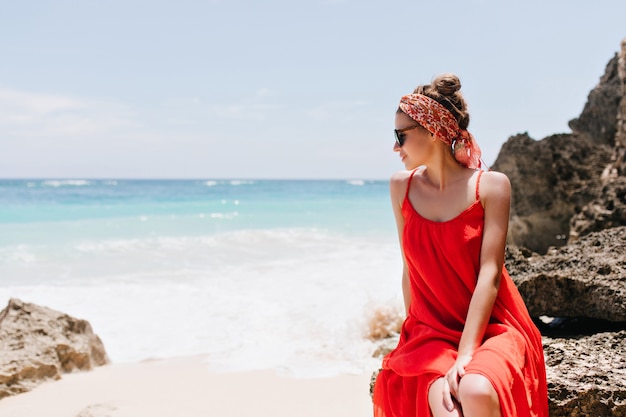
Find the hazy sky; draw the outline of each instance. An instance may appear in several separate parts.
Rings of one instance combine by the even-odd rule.
[[[0,177],[127,178],[362,178],[385,179],[402,166],[392,150],[394,115],[400,96],[444,71],[459,74],[472,117],[470,129],[482,147],[487,163],[493,163],[503,142],[511,135],[526,131],[535,139],[569,130],[566,122],[580,114],[590,90],[594,87],[626,34],[626,1],[495,0],[441,1],[296,0],[288,1],[238,0],[101,0],[42,0],[28,1],[0,0]]]

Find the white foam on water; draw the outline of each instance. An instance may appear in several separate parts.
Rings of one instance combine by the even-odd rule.
[[[221,370],[280,369],[302,376],[323,376],[372,370],[378,362],[370,357],[374,347],[365,337],[368,311],[382,304],[400,302],[400,257],[395,239],[347,236],[316,229],[285,228],[279,229],[242,230],[204,236],[158,237],[70,242],[63,246],[19,246],[12,248],[12,261],[0,263],[0,276],[13,278],[0,284],[0,301],[13,297],[47,306],[90,321],[114,362],[132,362],[150,358],[205,354],[210,365]]]
[[[230,183],[229,184],[234,186],[245,185],[250,185],[255,184],[255,181],[247,180],[232,180],[228,182]]]
[[[90,181],[84,180],[73,180],[69,179],[67,180],[47,180],[42,182],[43,187],[44,186],[54,187],[71,186],[84,186],[89,185],[92,183]]]

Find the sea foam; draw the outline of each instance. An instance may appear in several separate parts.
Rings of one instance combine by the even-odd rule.
[[[203,237],[151,238],[82,242],[39,264],[15,262],[10,274],[37,276],[36,282],[22,286],[19,282],[0,288],[0,298],[16,297],[48,306],[89,320],[103,340],[113,362],[131,362],[152,358],[206,353],[210,365],[220,370],[282,369],[298,375],[310,376],[362,371],[372,366],[371,351],[373,344],[367,339],[372,310],[398,299],[399,273],[394,243],[346,237],[312,229],[238,231]],[[15,255],[29,253],[29,248],[22,247]]]
[[[307,181],[217,180],[179,181],[67,180],[41,180],[32,188],[29,181],[0,181],[0,301],[14,297],[53,308],[89,321],[103,341],[112,362],[134,362],[152,358],[203,354],[212,368],[223,370],[278,369],[302,376],[335,375],[339,373],[368,371],[380,365],[371,355],[375,346],[371,339],[372,328],[391,329],[387,322],[401,306],[401,262],[388,197],[388,188],[385,182]]]

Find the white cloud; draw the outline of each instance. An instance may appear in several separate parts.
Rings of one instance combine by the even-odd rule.
[[[218,104],[211,106],[211,112],[219,117],[238,119],[250,119],[258,121],[264,121],[276,114],[277,111],[286,108],[282,103],[273,102],[273,98],[279,96],[277,91],[266,88],[260,88],[251,96],[244,97],[237,101],[230,103]]]
[[[369,105],[369,102],[362,100],[342,101],[334,101],[325,103],[311,108],[306,112],[307,116],[317,122],[320,122],[334,120],[350,120],[354,111]]]
[[[264,87],[259,89],[256,92],[256,96],[259,97],[270,97],[277,96],[279,93],[277,91],[267,88]]]
[[[174,98],[163,100],[160,104],[165,107],[170,107],[177,108],[182,107],[197,106],[202,104],[202,100],[197,97],[177,97],[179,98]]]
[[[34,114],[48,114],[60,111],[77,110],[86,107],[81,101],[69,97],[54,95],[31,93],[8,89],[0,89],[0,109],[3,111],[19,111]]]
[[[43,137],[86,138],[111,132],[135,127],[140,124],[133,119],[131,112],[124,106],[118,103],[99,102],[60,95],[25,92],[0,88],[0,135],[5,138],[11,137],[30,138]]]

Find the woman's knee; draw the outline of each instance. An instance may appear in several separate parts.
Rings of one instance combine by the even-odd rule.
[[[444,416],[447,417],[458,417],[462,415],[457,405],[451,410],[447,409],[444,405],[443,395],[444,379],[443,377],[433,382],[430,387],[428,395],[428,399],[430,408],[433,416],[436,417]]]
[[[499,406],[499,401],[497,393],[489,380],[482,375],[476,374],[466,374],[461,380],[459,384],[459,397],[461,404],[466,405],[471,403],[480,406],[492,407]]]

